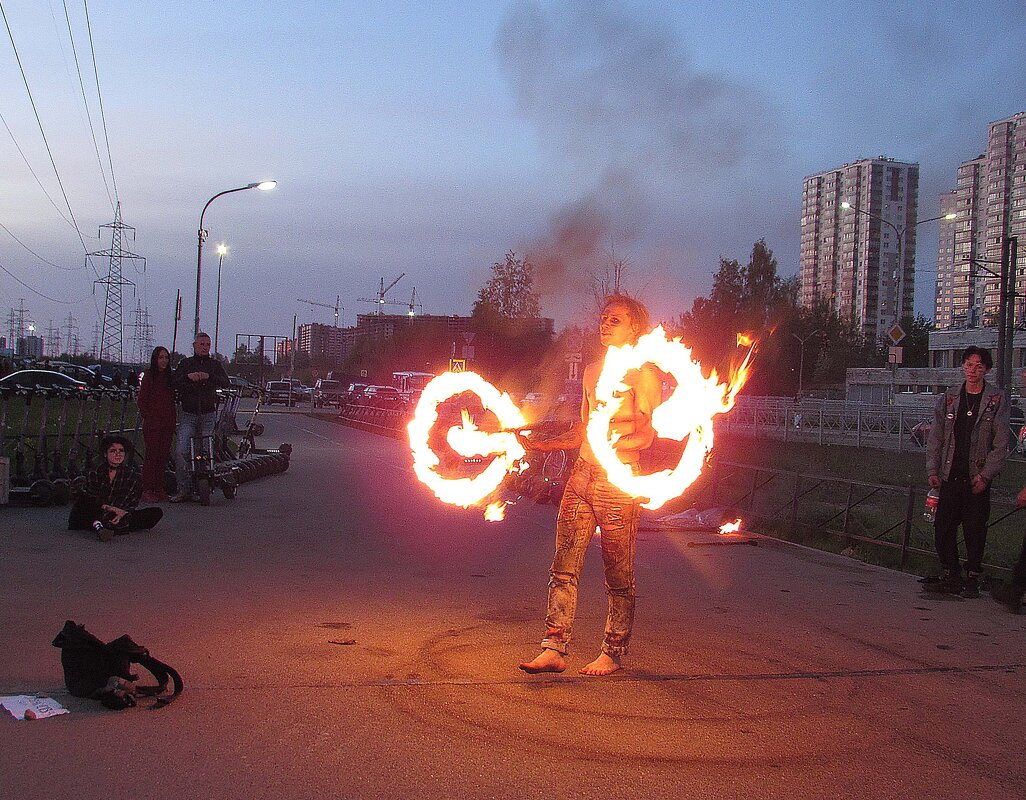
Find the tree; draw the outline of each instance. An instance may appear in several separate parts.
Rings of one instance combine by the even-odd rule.
[[[520,380],[531,371],[531,365],[539,363],[552,342],[552,330],[541,322],[539,298],[533,290],[533,268],[527,260],[519,258],[510,250],[503,261],[492,265],[492,276],[481,290],[473,308],[471,328],[476,337],[474,341],[474,368],[491,377],[503,380],[514,378]]]
[[[903,348],[903,367],[924,367],[929,366],[929,355],[928,342],[929,334],[934,328],[934,322],[921,314],[914,316],[905,316],[900,320],[900,324],[906,335],[899,345]]]
[[[492,266],[492,276],[480,291],[473,309],[473,316],[496,316],[506,321],[536,319],[540,316],[540,305],[538,296],[533,290],[533,266],[525,259],[517,258],[513,251],[508,251],[503,262],[495,262]]]

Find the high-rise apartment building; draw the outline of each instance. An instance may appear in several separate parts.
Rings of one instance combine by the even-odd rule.
[[[1011,236],[1025,242],[1026,226],[1026,111],[989,124],[987,152],[960,165],[955,189],[941,196],[942,213],[955,213],[955,219],[941,223],[938,251],[937,287],[935,298],[935,321],[938,329],[992,327],[998,323],[1000,297],[998,279],[993,273],[999,273],[1004,241]],[[1022,296],[1026,287],[1026,281],[1021,274],[1016,276],[1016,293],[1015,316],[1017,325],[1026,320],[1026,307]]]
[[[878,341],[901,317],[912,315],[915,266],[915,224],[918,211],[919,164],[899,162],[883,156],[854,162],[804,179],[801,230],[799,303],[808,308],[824,302],[841,317],[853,321],[867,338]]]
[[[341,363],[344,351],[344,328],[315,323],[300,324],[297,335],[297,351],[306,354],[314,361],[335,364]]]

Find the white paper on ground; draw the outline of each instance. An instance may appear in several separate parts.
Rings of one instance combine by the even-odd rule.
[[[0,706],[6,709],[18,720],[33,719],[41,719],[58,715],[71,713],[52,698],[26,695],[16,695],[0,697]],[[31,716],[26,717],[26,712],[31,712]]]

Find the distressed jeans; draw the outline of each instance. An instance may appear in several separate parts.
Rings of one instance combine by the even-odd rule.
[[[213,434],[215,413],[196,414],[184,412],[180,410],[177,417],[178,421],[178,429],[176,447],[176,474],[177,490],[179,494],[189,493],[192,489],[191,473],[186,465],[190,455],[190,442],[193,437],[200,437]]]
[[[550,570],[545,636],[541,646],[565,655],[568,651],[576,609],[579,578],[589,544],[597,526],[600,530],[608,608],[602,652],[619,659],[627,652],[633,623],[635,603],[634,558],[640,512],[640,502],[613,486],[601,467],[578,458],[569,477],[557,519],[555,555]]]

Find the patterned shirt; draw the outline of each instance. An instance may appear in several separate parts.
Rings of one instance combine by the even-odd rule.
[[[109,478],[109,467],[105,461],[87,473],[85,494],[101,505],[108,505],[127,511],[135,509],[141,499],[143,488],[140,471],[124,465],[117,468],[113,480]]]

